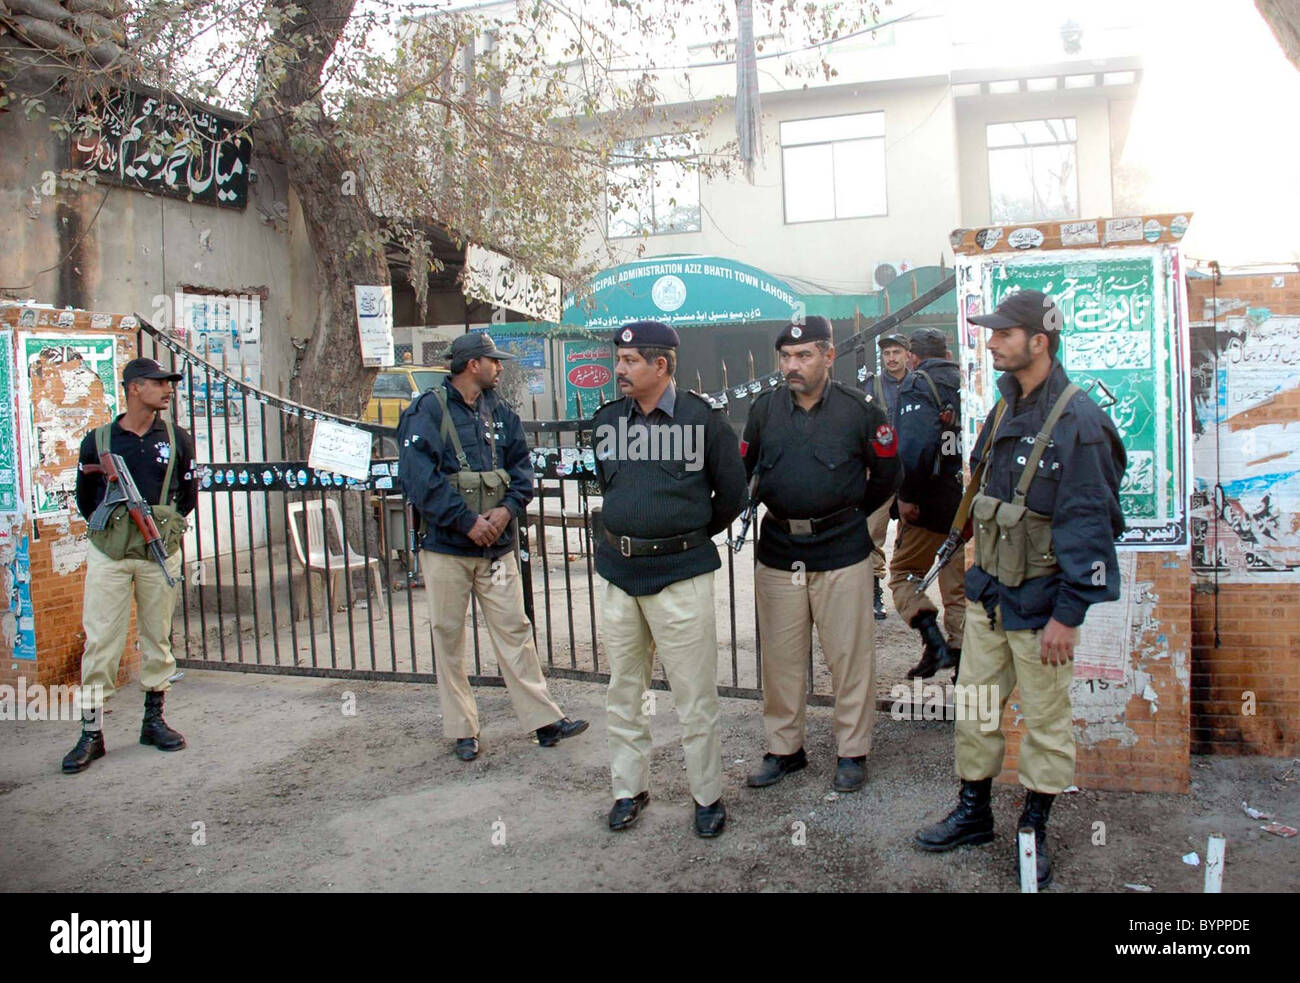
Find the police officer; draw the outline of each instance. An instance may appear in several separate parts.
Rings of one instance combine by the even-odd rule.
[[[864,390],[869,400],[877,404],[885,413],[891,426],[897,426],[896,413],[900,388],[909,375],[909,339],[899,331],[884,333],[877,342],[880,353],[881,371],[867,376],[864,381]],[[886,560],[884,551],[891,517],[895,517],[895,500],[893,495],[868,517],[868,529],[873,544],[872,561],[874,581],[873,588],[873,609],[876,620],[884,620],[886,616],[883,601],[883,587],[886,577]]]
[[[107,485],[101,469],[101,455],[111,453],[120,456],[143,499],[149,503],[167,555],[166,572],[178,583],[169,586],[164,571],[146,549],[144,537],[127,515],[125,504],[115,506],[104,530],[89,533],[83,606],[84,651],[82,657],[83,732],[75,747],[62,759],[64,773],[79,773],[106,753],[102,729],[102,699],[113,694],[127,633],[133,593],[135,598],[141,658],[140,684],[145,691],[145,711],[139,742],[168,752],[186,748],[186,739],[163,720],[164,694],[176,669],[169,638],[181,571],[180,543],[197,500],[193,437],[173,422],[168,412],[180,374],[167,371],[153,359],[138,358],[128,362],[121,373],[127,409],[112,422],[87,433],[81,443],[75,493],[78,510],[88,521],[106,496]]]
[[[897,498],[900,525],[890,565],[890,586],[895,607],[906,624],[918,631],[924,644],[921,660],[906,676],[928,678],[938,670],[959,664],[966,604],[964,589],[964,553],[960,551],[942,568],[938,580],[944,607],[944,632],[937,627],[937,609],[928,596],[916,592],[915,583],[924,578],[949,531],[962,496],[962,462],[960,450],[960,372],[950,353],[944,332],[936,328],[921,328],[911,334],[909,360],[911,371],[900,386],[897,419],[899,454],[903,475]]]
[[[677,705],[689,784],[695,804],[694,831],[703,838],[718,836],[725,824],[716,678],[717,646],[713,574],[722,564],[711,537],[726,529],[743,507],[745,480],[737,439],[720,408],[694,392],[679,391],[674,382],[678,336],[673,328],[653,320],[626,324],[614,334],[617,356],[615,374],[622,397],[603,405],[592,418],[595,459],[603,506],[595,559],[596,570],[606,582],[603,630],[611,675],[608,694],[608,730],[614,803],[607,820],[611,831],[631,827],[648,801],[651,737],[647,703],[655,654],[660,658]]]
[[[764,725],[767,747],[760,769],[747,779],[751,787],[767,787],[807,765],[804,741],[808,654],[814,622],[832,677],[835,701],[834,729],[839,752],[833,789],[847,793],[864,785],[875,710],[873,621],[862,603],[871,579],[872,540],[865,519],[892,496],[897,481],[897,443],[882,407],[866,400],[861,392],[830,379],[835,353],[830,322],[814,315],[802,323],[789,323],[775,341],[786,386],[757,397],[749,414],[742,443],[746,471],[759,477],[753,496],[767,507],[756,549],[755,587],[763,660]]]
[[[1124,529],[1118,490],[1126,465],[1125,450],[1110,417],[1068,379],[1057,355],[1062,314],[1049,296],[1029,289],[1006,297],[993,314],[970,318],[991,331],[988,342],[1002,398],[986,419],[971,457],[973,470],[979,467],[979,493],[972,502],[976,562],[966,574],[966,595],[981,608],[966,619],[958,687],[997,687],[999,727],[986,731],[974,712],[957,715],[955,764],[962,783],[958,805],[943,821],[918,831],[915,842],[924,850],[945,851],[964,843],[982,843],[992,839],[991,781],[1002,769],[1004,749],[1000,710],[1018,682],[1026,735],[1019,749],[1019,777],[1027,792],[1019,825],[1036,829],[1039,885],[1044,887],[1052,878],[1044,831],[1054,796],[1072,784],[1075,758],[1069,690],[1074,646],[1089,605],[1118,598],[1120,583],[1114,540]]]
[[[479,755],[479,721],[464,656],[466,614],[471,592],[481,608],[515,714],[525,730],[534,730],[539,745],[550,747],[587,729],[587,721],[566,718],[548,693],[525,610],[519,572],[513,557],[515,520],[522,516],[533,495],[534,474],[520,418],[494,391],[508,353],[497,349],[487,333],[468,333],[455,338],[448,353],[451,372],[441,386],[425,391],[403,414],[399,427],[399,477],[407,500],[421,513],[427,531],[422,543],[444,736],[454,740],[453,754],[467,762]]]

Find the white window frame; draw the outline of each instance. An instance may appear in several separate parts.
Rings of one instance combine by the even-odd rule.
[[[659,152],[664,144],[673,141],[683,141],[688,154],[699,154],[700,136],[694,131],[658,134],[626,141],[616,146],[609,169],[606,192],[606,234],[609,239],[662,235],[690,234],[702,231],[702,208],[699,170],[695,164],[687,165],[686,186],[694,182],[696,220],[691,228],[660,228],[656,213],[656,198],[654,184],[654,169],[668,162],[641,159],[665,156]],[[643,187],[649,186],[648,202],[650,210],[648,227],[645,214],[638,213],[637,230],[630,232],[614,232],[615,215],[609,187],[615,179],[615,173],[640,172],[636,178]],[[614,163],[622,156],[630,159],[623,163]]]
[[[888,216],[888,162],[885,145],[885,114],[883,109],[863,112],[785,120],[780,122],[780,139],[782,158],[783,221],[788,225],[867,218]],[[835,158],[833,149],[836,144],[863,143],[878,144],[881,163],[881,200],[885,203],[881,209],[840,215],[836,190]],[[829,145],[832,149],[830,178],[832,193],[832,215],[824,217],[791,219],[789,212],[789,196],[787,150]],[[825,140],[805,140],[788,137],[786,128],[794,124],[827,122],[837,120],[845,121],[858,118],[866,120],[868,128],[877,128],[880,133]]]
[[[1074,116],[1061,117],[1044,117],[1014,120],[987,121],[985,127],[987,186],[990,221],[994,223],[1011,224],[1041,221],[1056,221],[1080,218],[1079,162],[1078,147],[1078,119]],[[1056,147],[1067,146],[1073,148],[1074,158],[1074,214],[1059,216],[1035,215],[998,219],[994,214],[994,191],[992,183],[992,154],[999,151],[1031,149],[1041,147]],[[996,146],[990,145],[989,131],[990,127],[1057,122],[1073,125],[1074,137],[1070,139],[1000,144]],[[1031,178],[1031,192],[1036,190]]]

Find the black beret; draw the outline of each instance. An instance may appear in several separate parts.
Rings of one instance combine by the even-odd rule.
[[[657,348],[677,348],[681,342],[679,336],[674,328],[661,322],[648,320],[626,323],[616,332],[613,340],[616,347]]]
[[[940,329],[929,327],[916,329],[911,336],[910,351],[920,357],[930,357],[943,358],[949,348],[947,335]]]
[[[828,319],[818,315],[810,315],[800,322],[789,322],[777,338],[774,347],[780,350],[781,346],[832,340],[832,328]]]

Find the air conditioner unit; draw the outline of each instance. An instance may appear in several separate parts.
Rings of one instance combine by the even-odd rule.
[[[908,260],[887,260],[876,263],[872,269],[872,275],[874,287],[879,290],[884,289],[899,276],[912,270],[913,266]]]

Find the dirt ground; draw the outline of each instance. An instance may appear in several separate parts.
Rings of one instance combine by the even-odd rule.
[[[760,710],[753,701],[723,700],[723,743],[729,823],[721,839],[702,842],[690,832],[691,811],[671,694],[658,694],[651,805],[636,828],[614,835],[604,825],[609,798],[603,686],[553,679],[551,690],[569,715],[592,721],[588,733],[547,750],[517,730],[504,689],[479,689],[484,753],[468,765],[453,758],[441,732],[434,686],[189,670],[167,699],[167,719],[189,739],[189,749],[169,755],[136,743],[141,701],[134,687],[112,699],[105,726],[108,755],[79,776],[62,776],[58,761],[76,739],[77,724],[33,721],[0,723],[0,866],[6,891],[1015,891],[1009,839],[1021,797],[1014,787],[994,790],[999,836],[992,844],[938,856],[919,853],[909,843],[916,826],[947,811],[954,797],[951,723],[878,720],[867,788],[848,796],[829,793],[834,757],[828,709],[809,708],[809,768],[764,791],[742,787],[762,751]],[[1081,791],[1058,799],[1050,833],[1060,892],[1124,891],[1131,882],[1162,892],[1200,892],[1204,873],[1179,859],[1193,849],[1203,857],[1208,834],[1220,830],[1228,839],[1224,892],[1294,891],[1300,888],[1300,841],[1265,834],[1241,810],[1242,799],[1295,827],[1300,819],[1300,762],[1258,758],[1193,758],[1190,796]],[[350,693],[355,697],[355,716],[343,713]]]

